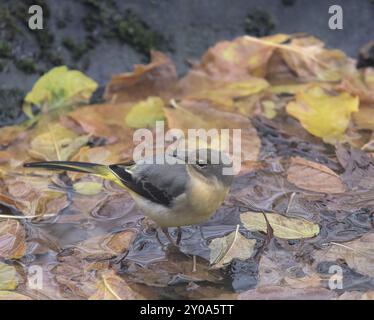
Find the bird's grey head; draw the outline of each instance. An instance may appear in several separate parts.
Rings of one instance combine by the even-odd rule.
[[[190,166],[200,174],[209,179],[214,177],[225,186],[230,186],[233,180],[233,174],[228,174],[223,168],[232,168],[233,164],[231,159],[223,152],[217,150],[211,149],[199,149],[188,154],[188,162]]]

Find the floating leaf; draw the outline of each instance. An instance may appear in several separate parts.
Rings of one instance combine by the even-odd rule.
[[[65,66],[60,66],[52,69],[41,77],[34,85],[31,91],[26,95],[25,100],[26,103],[34,104],[40,106],[48,104],[49,108],[55,108],[78,101],[88,101],[93,93],[97,88],[98,84],[94,81],[79,71],[74,70],[70,70]]]
[[[321,164],[317,163],[298,157],[293,157],[291,160],[291,164],[287,172],[287,178],[290,182],[303,189],[309,190],[317,192],[334,193],[340,193],[345,192],[345,187],[337,174],[333,171],[327,167]]]
[[[0,262],[0,291],[3,290],[15,290],[18,284],[17,273],[15,267]]]
[[[254,247],[256,243],[256,240],[246,238],[239,233],[239,224],[235,231],[234,231],[222,238],[217,238],[213,239],[209,245],[210,250],[210,261],[211,265],[215,268],[220,268],[231,262],[233,259],[237,259],[244,260],[250,258],[253,252]]]
[[[291,102],[287,106],[287,112],[299,120],[304,128],[315,136],[320,137],[326,142],[332,143],[342,139],[345,132],[348,127],[352,111],[353,112],[357,112],[359,103],[358,97],[354,97],[347,93],[334,94],[330,94],[324,91],[321,87],[316,86],[312,86],[304,91],[299,92],[296,96],[296,100]]]
[[[308,221],[303,219],[297,218],[291,218],[283,216],[279,214],[271,213],[266,213],[266,216],[274,232],[274,236],[281,238],[288,239],[293,239],[308,238],[313,237],[319,234],[319,226]],[[262,213],[256,212],[247,212],[240,215],[240,218],[244,226],[249,230],[256,230],[266,232],[267,228],[266,221]]]
[[[163,110],[164,104],[163,100],[158,97],[150,97],[145,100],[135,104],[127,115],[125,119],[126,125],[132,128],[141,128],[154,127],[156,121],[164,120],[165,116]]]
[[[103,187],[102,183],[94,182],[76,182],[78,183],[74,183],[73,187],[76,192],[80,194],[87,195],[95,195],[101,192],[103,188]]]

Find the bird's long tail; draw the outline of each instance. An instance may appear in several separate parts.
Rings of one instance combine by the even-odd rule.
[[[63,170],[77,172],[94,174],[106,179],[114,181],[118,181],[118,179],[111,169],[107,166],[93,163],[81,162],[57,161],[49,161],[45,162],[40,162],[28,163],[24,164],[24,167],[29,168],[40,168],[52,170]]]

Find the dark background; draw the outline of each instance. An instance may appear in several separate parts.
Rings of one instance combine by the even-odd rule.
[[[112,74],[131,70],[136,63],[144,63],[149,59],[148,50],[152,47],[163,51],[172,57],[180,74],[185,73],[188,67],[187,60],[199,59],[206,49],[221,40],[232,39],[243,34],[262,35],[283,32],[283,33],[306,32],[316,36],[326,42],[327,46],[342,49],[350,56],[356,57],[359,48],[370,40],[374,40],[374,0],[235,0],[81,0],[10,1],[0,0],[0,125],[17,121],[21,98],[32,86],[39,76],[55,65],[65,64],[83,71],[104,86]],[[42,4],[46,18],[43,31],[31,31],[26,27],[28,5],[36,3]],[[328,7],[334,4],[342,5],[344,12],[343,19],[344,30],[329,30],[328,25],[329,16]],[[10,25],[19,29],[15,32]]]

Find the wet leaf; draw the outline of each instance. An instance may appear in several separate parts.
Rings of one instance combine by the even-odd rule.
[[[12,219],[0,219],[0,257],[6,259],[18,259],[24,256],[26,249],[25,231],[23,227],[19,221]]]
[[[254,247],[256,243],[256,240],[248,239],[243,236],[239,233],[239,224],[235,231],[234,231],[222,238],[217,238],[213,239],[209,245],[211,251],[210,254],[210,261],[211,265],[215,268],[220,268],[228,264],[234,259],[239,259],[244,260],[250,258],[253,252]]]
[[[127,115],[125,119],[126,125],[132,128],[141,128],[154,127],[156,121],[160,121],[166,119],[163,110],[164,104],[163,100],[158,97],[150,97],[145,100],[135,104]]]
[[[335,292],[324,288],[311,288],[295,289],[287,287],[277,286],[266,286],[262,287],[259,287],[254,290],[250,290],[242,293],[239,296],[239,300],[330,300],[334,299],[337,295]]]
[[[51,109],[75,102],[88,101],[93,93],[97,88],[97,83],[80,72],[76,70],[70,70],[65,66],[60,66],[52,69],[41,77],[34,85],[31,91],[26,95],[25,100],[26,103],[34,104],[40,107],[45,104]]]
[[[17,273],[15,268],[14,267],[0,262],[0,292],[3,290],[15,290],[18,285]]]
[[[316,250],[314,256],[317,263],[323,261],[335,261],[339,259],[342,259],[347,262],[348,265],[355,270],[360,273],[374,277],[374,271],[373,267],[374,259],[374,247],[373,249],[374,234],[370,233],[358,239],[349,242],[341,243],[331,243],[328,248],[321,250]]]
[[[319,231],[319,226],[308,221],[303,219],[297,218],[291,218],[283,216],[279,214],[271,213],[266,213],[267,217],[276,237],[287,239],[294,239],[309,238],[318,235]],[[265,219],[262,213],[256,212],[247,212],[240,215],[240,218],[244,226],[249,230],[256,230],[266,232],[267,228]]]
[[[48,179],[44,178],[27,176],[22,177],[18,176],[14,177],[6,177],[7,191],[3,196],[7,201],[9,203],[13,202],[14,208],[22,212],[26,216],[40,216],[38,217],[45,216],[56,215],[63,209],[69,205],[69,202],[65,193],[65,192],[55,190],[51,190]],[[0,198],[1,200],[1,193]]]
[[[321,138],[326,142],[333,143],[339,140],[342,140],[345,132],[348,127],[350,119],[352,113],[358,111],[358,97],[354,97],[346,93],[342,93],[333,95],[326,92],[320,87],[316,86],[312,86],[305,91],[302,91],[295,95],[296,100],[291,102],[287,106],[287,112],[299,120],[302,126],[309,132],[316,136]]]
[[[48,125],[45,132],[41,133],[34,138],[31,142],[31,150],[28,151],[32,157],[36,159],[45,160],[49,161],[54,160],[66,161],[73,155],[83,146],[88,142],[89,136],[78,136],[72,131],[67,129],[58,123],[53,125]]]
[[[142,299],[143,297],[139,294],[132,290],[126,282],[112,271],[107,271],[100,276],[102,280],[98,282],[97,287],[97,291],[93,295],[89,297],[89,300],[127,300]]]
[[[76,192],[83,195],[94,195],[99,193],[102,191],[103,187],[102,183],[94,182],[76,182],[78,183],[74,183],[73,187]]]
[[[0,300],[32,300],[30,297],[23,295],[19,293],[8,291],[0,291]]]
[[[338,175],[326,166],[298,157],[292,157],[291,160],[291,164],[287,171],[287,178],[290,182],[303,189],[310,190],[315,192],[336,193],[342,193],[346,190]]]

